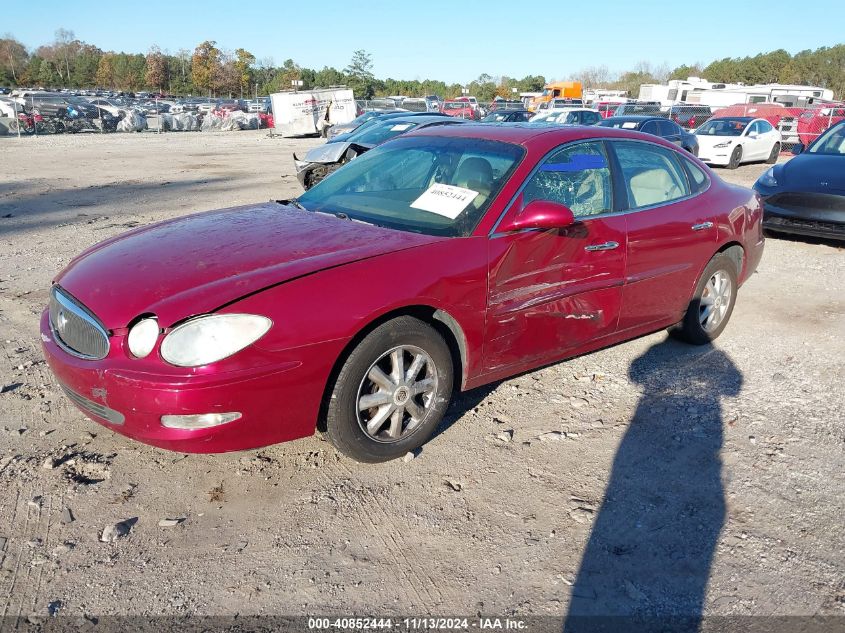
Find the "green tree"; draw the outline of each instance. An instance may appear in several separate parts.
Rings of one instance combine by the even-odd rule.
[[[695,76],[700,77],[702,74],[702,70],[700,64],[695,64],[691,65],[682,65],[675,68],[671,71],[668,78],[671,80],[684,80]]]
[[[353,90],[356,97],[360,99],[371,99],[375,92],[375,78],[372,71],[372,58],[370,54],[362,49],[354,51],[349,64],[344,71],[348,79],[348,84]]]

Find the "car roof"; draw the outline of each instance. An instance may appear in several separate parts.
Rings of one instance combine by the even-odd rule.
[[[721,116],[719,117],[713,117],[707,122],[711,121],[728,120],[750,122],[756,120],[756,117],[740,116]]]
[[[395,125],[405,123],[413,123],[419,125],[431,122],[441,122],[445,120],[451,120],[453,117],[445,117],[441,115],[427,114],[429,115],[417,115],[392,117],[383,123],[387,124],[388,120],[390,125]]]
[[[611,122],[644,122],[654,120],[670,120],[665,117],[645,115],[622,115],[605,118],[604,121]]]
[[[549,137],[542,142],[557,145],[571,141],[595,138],[617,138],[638,139],[674,147],[672,143],[665,143],[658,137],[630,130],[593,126],[545,126],[528,123],[485,123],[469,122],[462,125],[434,126],[409,132],[413,136],[448,137],[491,140],[520,145],[527,145],[543,137]]]

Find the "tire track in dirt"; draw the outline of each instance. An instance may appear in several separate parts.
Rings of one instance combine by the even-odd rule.
[[[358,521],[364,528],[378,539],[386,553],[392,561],[394,566],[400,573],[405,582],[400,585],[403,603],[408,605],[413,604],[414,600],[420,605],[425,604],[425,600],[415,583],[401,563],[394,550],[384,537],[376,524],[365,511],[359,510],[366,502],[363,493],[359,494],[350,484],[354,479],[333,479],[326,473],[320,473],[320,477],[323,481],[325,487],[336,491],[341,494],[349,507],[354,513]],[[343,475],[350,475],[347,468],[344,473],[337,473]]]
[[[339,488],[355,512],[360,522],[376,536],[392,559],[422,608],[429,608],[443,603],[443,596],[430,574],[402,536],[404,532],[394,519],[394,514],[385,508],[377,494],[365,486],[345,464],[340,462],[336,465],[344,479]],[[329,482],[337,484],[336,480],[332,480],[329,474],[323,473],[322,477]],[[368,508],[374,512],[361,511],[361,508]],[[345,482],[354,483],[354,486],[345,485]],[[431,592],[432,586],[437,594]]]
[[[22,528],[18,509],[22,501],[20,491],[17,489],[15,502],[12,511],[12,518],[9,524],[8,534],[7,551],[14,556],[14,564],[9,585],[3,596],[3,607],[0,613],[0,631],[10,618],[14,618],[14,623],[13,629],[17,629],[23,609],[23,596],[26,595],[25,588],[28,583],[31,567],[27,565],[26,574],[22,579],[21,564],[25,553],[26,541],[30,531],[30,508],[28,503],[22,521]],[[17,602],[17,610],[14,609]],[[20,590],[23,585],[24,591]]]

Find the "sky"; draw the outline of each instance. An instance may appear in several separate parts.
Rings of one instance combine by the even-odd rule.
[[[153,43],[172,53],[211,38],[223,49],[246,48],[259,59],[271,57],[278,65],[290,57],[301,66],[317,69],[330,65],[343,70],[355,49],[363,48],[372,54],[374,74],[379,78],[414,79],[440,79],[450,83],[466,83],[484,73],[494,76],[544,75],[547,79],[563,79],[588,66],[607,66],[612,73],[627,70],[641,61],[672,67],[728,57],[740,57],[783,48],[791,52],[845,43],[845,0],[813,0],[811,13],[802,12],[795,0],[694,0],[690,1],[616,0],[462,1],[313,0],[309,2],[239,2],[207,0],[201,3],[151,0],[133,4],[84,3],[69,11],[67,1],[39,0],[36,20],[29,11],[5,11],[0,22],[0,33],[9,33],[31,48],[53,41],[57,28],[71,29],[77,38],[109,51],[146,52]]]

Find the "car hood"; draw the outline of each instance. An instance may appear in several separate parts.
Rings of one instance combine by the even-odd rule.
[[[795,157],[785,163],[775,166],[774,173],[780,189],[786,188],[792,191],[803,191],[807,192],[845,194],[845,156],[832,156],[806,153]]]
[[[339,162],[349,148],[354,146],[358,150],[362,149],[365,151],[372,148],[372,145],[348,142],[336,142],[334,143],[329,143],[310,149],[305,155],[303,160],[297,161],[297,169],[300,170],[300,162],[303,167],[309,164],[317,163],[322,164],[329,164]],[[359,154],[364,152],[358,151]]]
[[[308,212],[271,202],[264,204],[238,207],[188,216],[145,227],[97,244],[75,259],[54,280],[92,311],[110,329],[124,328],[140,314],[154,313],[165,327],[190,316],[209,312],[238,299],[266,288],[325,269],[437,241],[443,238],[382,228],[325,214]]]

